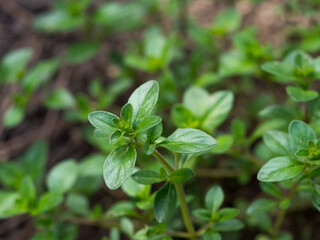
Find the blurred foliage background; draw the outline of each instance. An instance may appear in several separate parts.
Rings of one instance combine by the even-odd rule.
[[[285,130],[292,119],[302,119],[310,123],[319,135],[320,129],[319,115],[306,117],[301,109],[302,103],[298,103],[287,97],[284,82],[267,73],[273,70],[262,71],[261,65],[267,61],[284,59],[292,50],[300,49],[317,58],[320,50],[319,0],[239,0],[119,0],[115,1],[97,0],[1,0],[0,5],[0,163],[0,239],[101,239],[109,234],[110,225],[105,230],[99,220],[105,215],[109,219],[112,205],[116,216],[137,216],[129,199],[140,202],[151,196],[125,190],[109,191],[102,182],[101,166],[105,157],[112,149],[105,141],[94,138],[93,129],[88,123],[87,116],[93,110],[103,110],[118,113],[134,88],[151,79],[158,80],[161,90],[156,112],[163,117],[166,137],[175,127],[192,127],[202,129],[217,138],[221,148],[191,162],[198,178],[187,184],[187,193],[202,196],[192,201],[191,206],[199,206],[203,198],[203,192],[213,183],[218,183],[223,187],[226,198],[225,206],[236,206],[241,210],[240,218],[245,219],[247,227],[237,233],[226,235],[226,239],[253,239],[270,227],[271,219],[268,215],[246,216],[245,211],[249,203],[263,195],[256,179],[257,170],[272,155],[260,138],[266,130],[275,129]],[[59,163],[60,168],[71,175],[70,186],[66,185],[64,204],[57,206],[62,201],[55,199],[51,209],[41,209],[39,201],[31,210],[16,201],[22,193],[18,193],[29,181],[33,181],[38,199],[51,192],[46,191],[50,186],[50,171]],[[320,215],[306,203],[290,213],[284,227],[297,239],[319,239]],[[217,103],[216,115],[220,117],[212,125],[201,122],[202,116],[192,116],[191,112],[217,93],[224,103],[223,112]],[[154,162],[142,156],[138,161],[141,167],[153,168]],[[53,211],[55,217],[51,219],[44,214],[34,220],[25,211],[37,215],[48,210]],[[8,206],[1,207],[1,201],[15,207],[17,212],[7,212]],[[62,220],[61,214],[66,209],[72,213]],[[320,86],[318,82],[313,82],[312,89],[317,92]],[[183,223],[173,221],[173,227],[179,228]],[[143,222],[150,222],[150,216],[144,216]],[[136,231],[142,227],[134,221]],[[191,106],[193,101],[200,105]]]

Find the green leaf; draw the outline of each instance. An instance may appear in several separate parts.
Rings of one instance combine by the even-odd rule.
[[[1,191],[0,192],[0,219],[4,218],[8,218],[13,216],[16,215],[21,214],[25,212],[25,210],[20,207],[18,202],[20,199],[21,201],[20,196],[17,192]]]
[[[36,141],[32,146],[28,148],[27,152],[24,154],[22,162],[23,163],[23,167],[26,173],[31,176],[35,183],[38,188],[42,187],[43,181],[44,173],[48,156],[48,145],[46,142],[42,141]]]
[[[7,128],[12,128],[20,124],[24,118],[25,116],[25,112],[23,108],[17,106],[13,106],[6,110],[6,111],[3,116],[3,125]]]
[[[120,116],[126,120],[126,122],[130,124],[131,126],[132,119],[133,109],[131,104],[129,103],[128,103],[124,105],[121,110]]]
[[[278,78],[274,80],[277,82],[282,83],[288,83],[293,81],[297,79],[296,78],[294,75],[294,70],[292,66],[290,66],[290,64],[283,62],[278,62],[274,61],[272,62],[267,62],[261,65],[262,70],[263,70],[277,77]]]
[[[277,197],[281,199],[282,198],[282,194],[280,190],[279,189],[276,184],[268,182],[260,182],[260,186],[263,191],[267,194],[272,196]]]
[[[161,122],[162,120],[162,118],[161,117],[152,115],[153,116],[150,116],[146,117],[143,121],[139,123],[136,129],[137,132],[141,131],[145,131],[155,126]]]
[[[158,99],[159,89],[159,85],[156,81],[152,80],[147,82],[143,84],[133,92],[128,101],[132,106],[133,108],[133,118],[134,122],[140,122],[151,114],[156,104]]]
[[[96,112],[91,112],[88,116],[88,118],[91,124],[95,127],[99,129],[103,130],[107,132],[114,131],[117,126],[113,121],[115,119],[119,119],[119,117],[111,113],[103,111],[94,111]]]
[[[172,119],[175,125],[178,127],[186,128],[187,127],[198,127],[198,126],[200,122],[199,121],[192,113],[188,108],[181,104],[176,104],[172,109],[171,113]]]
[[[36,208],[32,213],[34,215],[48,211],[57,206],[63,201],[63,195],[59,192],[48,192],[46,193],[40,197],[40,199]]]
[[[84,177],[94,177],[101,176],[103,167],[103,165],[105,158],[102,154],[92,154],[87,156],[79,163],[78,168],[78,170],[79,176]]]
[[[318,188],[319,188],[319,186],[315,186],[318,187],[315,189],[312,191],[312,202],[315,208],[320,212],[320,192],[316,190],[318,189],[317,188]]]
[[[208,151],[216,147],[217,143],[215,139],[211,136],[202,131],[196,129],[186,128],[184,129],[178,129],[167,138],[161,145],[165,147],[171,151],[179,153],[196,153]]]
[[[213,226],[213,228],[217,231],[225,232],[232,231],[237,231],[243,228],[244,226],[244,225],[240,220],[234,219],[232,219],[227,221],[215,223]]]
[[[223,202],[224,198],[224,194],[222,188],[219,186],[215,186],[211,188],[210,188],[206,195],[205,200],[206,208],[211,211],[211,214],[213,214],[219,209]]]
[[[68,91],[70,90],[64,89],[57,89],[55,90],[49,94],[50,95],[46,98],[44,103],[47,108],[54,109],[65,109],[72,108],[75,104],[75,100],[71,92]]]
[[[17,164],[13,162],[6,162],[0,164],[0,180],[2,185],[7,187],[11,187],[18,188],[19,186],[20,181],[23,177],[24,173],[23,168]]]
[[[89,214],[89,205],[88,198],[85,196],[78,193],[71,193],[69,194],[68,195],[66,201],[67,206],[73,213],[85,216]]]
[[[234,140],[233,136],[229,134],[224,134],[226,135],[222,135],[218,137],[217,138],[217,147],[211,150],[210,152],[218,154],[222,154],[227,152],[232,146],[234,142]]]
[[[309,140],[314,141],[318,140],[317,139],[316,135],[312,128],[307,125],[307,124],[303,122],[298,120],[295,120],[291,122],[289,126],[289,134],[290,136],[294,141],[296,148],[308,148],[308,142]]]
[[[33,235],[33,237],[29,240],[44,240],[42,239],[50,240],[54,240],[56,239],[53,233],[48,231],[42,231],[44,232],[40,232],[35,235]]]
[[[177,170],[176,170],[170,174],[170,178],[169,179],[174,182],[179,183],[185,182],[189,180],[194,177],[194,174],[192,170],[188,168],[181,168]]]
[[[126,235],[131,236],[134,234],[134,226],[131,220],[127,218],[121,218],[120,221],[120,227],[123,233],[124,232]]]
[[[209,210],[205,209],[194,209],[196,210],[192,211],[192,214],[196,217],[202,220],[206,221],[210,221],[211,219],[211,212]]]
[[[222,240],[222,238],[220,234],[216,231],[212,229],[211,230],[210,228],[206,230],[203,236],[203,240]]]
[[[52,191],[64,193],[68,191],[72,188],[76,181],[78,176],[78,167],[75,161],[73,160],[63,160],[65,161],[59,163],[52,168],[49,173],[47,179],[47,185],[50,191]]]
[[[220,215],[219,220],[219,222],[221,222],[229,220],[237,216],[238,215],[240,211],[238,209],[234,208],[223,208],[219,210],[218,213]]]
[[[147,201],[148,200],[151,188],[151,185],[141,184],[137,182],[131,178],[128,178],[121,187],[122,191],[127,195],[130,197]],[[137,171],[137,169],[134,169],[133,172]],[[137,203],[136,205],[138,206]]]
[[[286,91],[290,98],[297,102],[303,102],[310,101],[318,97],[318,93],[317,91],[309,90],[305,90],[299,87],[288,86],[287,88],[286,86]]]
[[[23,75],[28,62],[31,59],[33,52],[31,48],[22,48],[10,52],[5,55],[2,59],[0,66],[0,82],[14,82],[20,79]]]
[[[26,176],[21,180],[19,188],[19,193],[23,200],[25,200],[28,202],[32,203],[35,201],[36,197],[36,190],[35,185],[31,177],[30,176]]]
[[[202,115],[201,121],[201,125],[203,129],[210,131],[212,131],[216,128],[222,123],[224,122],[231,110],[233,105],[234,97],[233,93],[230,91],[219,91],[209,96],[207,102],[208,106],[206,111],[204,115]]]
[[[70,63],[75,64],[79,64],[84,62],[90,59],[95,56],[98,53],[100,46],[99,42],[85,41],[83,42],[78,42],[71,45],[68,50],[68,59]]]
[[[172,215],[174,212],[175,207],[176,209],[177,199],[177,195],[175,187],[173,184],[168,183],[162,187],[157,193],[155,197],[154,204],[154,208],[156,220],[160,223],[167,221]]]
[[[288,156],[292,156],[293,158],[295,150],[293,141],[288,134],[283,132],[272,130],[270,130],[263,135],[263,140],[264,142],[271,151],[277,154]]]
[[[163,181],[163,178],[161,178],[160,174],[152,170],[139,170],[131,176],[133,180],[134,180],[138,183],[143,184],[150,184],[157,183]]]
[[[163,127],[161,123],[160,123],[155,126],[149,129],[148,128],[147,135],[147,139],[149,143],[153,143],[154,142],[161,136],[163,129]]]
[[[205,113],[209,104],[208,100],[209,96],[208,92],[203,89],[199,87],[191,87],[184,93],[183,98],[183,105],[187,107],[195,117],[200,119]]]
[[[235,9],[229,9],[220,13],[214,21],[214,23],[210,30],[215,34],[219,35],[223,35],[227,33],[230,33],[236,30],[240,27],[241,23],[241,14]]]
[[[263,198],[261,198],[251,203],[246,212],[248,215],[257,214],[264,212],[268,212],[272,210],[277,206],[277,202],[271,199]]]
[[[42,61],[32,68],[32,70],[28,72],[28,73],[22,80],[22,86],[24,90],[30,93],[35,91],[39,86],[49,81],[57,71],[60,65],[60,60],[56,59],[48,59],[50,60],[46,60]]]
[[[109,139],[109,143],[112,145],[116,144],[121,138],[123,134],[122,133],[120,130],[118,130],[114,131],[110,136]]]
[[[288,157],[277,157],[270,160],[262,167],[258,173],[258,180],[266,182],[274,182],[286,180],[297,176],[301,173],[304,166],[300,162],[296,161],[293,160]]]
[[[136,150],[133,146],[122,145],[117,148],[110,153],[106,159],[103,168],[103,174],[104,180],[106,184],[109,188],[113,190],[118,188],[130,177],[132,172],[134,168],[137,155]]]

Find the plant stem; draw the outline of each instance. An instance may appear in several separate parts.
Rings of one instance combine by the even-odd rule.
[[[176,188],[179,200],[182,213],[184,221],[186,228],[189,233],[189,238],[193,240],[196,240],[196,236],[194,228],[192,223],[187,205],[185,198],[185,196],[182,185],[183,184],[175,183],[174,184]],[[156,150],[155,150],[153,154],[155,158],[159,160],[169,173],[171,173],[174,171],[173,169],[168,163],[162,155]]]
[[[280,229],[283,223],[285,216],[287,212],[287,209],[282,209],[278,215],[276,219],[275,223],[273,227],[272,238],[275,239],[278,235]],[[290,191],[290,192],[287,197],[287,198],[291,200],[295,193],[298,185],[296,182],[295,184]]]

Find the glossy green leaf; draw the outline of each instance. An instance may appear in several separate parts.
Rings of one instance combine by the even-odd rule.
[[[294,156],[294,154],[295,150],[293,141],[289,136],[288,134],[283,132],[272,130],[266,132],[263,136],[263,138],[264,142],[271,151],[278,154],[288,156]]]
[[[47,179],[47,185],[50,191],[52,191],[64,193],[68,191],[72,188],[76,181],[78,176],[78,167],[75,161],[73,160],[66,160],[64,161],[59,163],[52,168],[49,173]]]
[[[136,129],[137,132],[141,131],[145,131],[155,126],[161,122],[162,121],[161,117],[152,115],[153,116],[150,116],[146,117],[143,121],[139,123]]]
[[[126,120],[126,122],[130,124],[131,126],[132,119],[133,109],[131,104],[129,103],[128,103],[124,105],[121,110],[120,116]]]
[[[163,130],[163,127],[161,123],[160,123],[155,126],[149,129],[148,128],[147,134],[147,138],[148,142],[154,143],[152,142],[156,141],[161,135]]]
[[[164,179],[162,178],[161,178],[160,174],[152,170],[139,170],[131,176],[133,180],[137,182],[137,183],[144,184],[151,184],[160,182]]]
[[[286,180],[297,176],[301,173],[304,166],[301,163],[291,159],[288,157],[278,157],[270,160],[262,167],[258,173],[258,180],[266,182],[274,182]]]
[[[23,108],[17,106],[13,106],[8,109],[7,110],[4,114],[2,118],[3,124],[6,128],[12,128],[20,124],[24,118],[25,116],[25,112]]]
[[[174,152],[181,153],[196,153],[208,151],[216,147],[217,143],[215,139],[209,135],[202,131],[196,129],[186,128],[184,129],[178,129],[167,138],[161,145]]]
[[[114,131],[110,136],[109,139],[109,143],[112,145],[116,144],[121,138],[123,134],[122,133],[120,130],[118,130]]]
[[[170,174],[170,178],[169,179],[174,182],[178,183],[182,183],[187,181],[194,177],[194,174],[192,170],[188,168],[181,168],[179,169],[174,171]]]
[[[167,221],[172,215],[173,214],[176,207],[177,201],[177,195],[175,187],[173,184],[168,183],[162,187],[157,193],[155,197],[154,204],[154,208],[156,220],[160,223]]]
[[[211,214],[213,214],[219,209],[223,202],[224,198],[224,194],[222,188],[219,186],[215,186],[211,188],[210,188],[205,197],[205,200],[206,208],[211,211]]]
[[[12,51],[11,51],[5,55],[4,56],[1,61],[0,68],[0,82],[14,82],[20,79],[23,75],[28,62],[31,58],[33,53],[31,48],[23,48]]]
[[[119,117],[111,113],[103,111],[94,111],[96,112],[91,112],[88,116],[88,118],[91,124],[95,127],[99,129],[103,130],[107,132],[114,131],[117,126],[113,121],[115,119],[119,119]]]
[[[151,186],[146,184],[141,184],[137,182],[133,179],[132,178],[128,178],[121,187],[121,188],[124,193],[130,197],[137,199],[140,199],[145,201],[148,202],[149,195],[151,190]],[[133,172],[137,171],[137,169],[134,169]]]
[[[299,87],[288,86],[287,88],[286,86],[286,91],[290,98],[297,102],[303,102],[310,101],[318,97],[318,95],[319,95],[317,91],[309,90],[305,90]]]
[[[305,123],[299,120],[295,120],[291,122],[289,126],[289,133],[290,137],[294,140],[294,145],[295,143],[296,148],[308,148],[308,141],[316,141],[317,139],[317,137],[315,133],[311,127],[310,127]]]
[[[251,203],[246,212],[249,215],[262,213],[260,212],[267,212],[272,210],[277,206],[277,202],[271,199],[263,198],[261,198]]]
[[[132,106],[133,108],[133,120],[136,122],[140,122],[151,114],[156,104],[158,99],[159,89],[159,85],[156,81],[152,80],[147,82],[143,84],[133,92],[128,101]]]
[[[66,89],[57,89],[52,92],[49,95],[45,100],[44,105],[45,103],[45,106],[51,109],[67,109],[73,107],[75,104],[75,100],[71,92],[70,92]]]
[[[103,174],[104,180],[106,184],[109,188],[113,190],[118,188],[130,177],[132,172],[134,168],[137,155],[136,150],[133,146],[122,145],[118,147],[109,154],[104,163],[103,168]]]

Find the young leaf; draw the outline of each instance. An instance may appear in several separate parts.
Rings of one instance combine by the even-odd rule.
[[[139,123],[136,129],[137,132],[141,131],[145,131],[155,126],[161,122],[162,121],[161,117],[157,116],[152,115],[154,116],[149,116],[145,118],[142,122]]]
[[[128,101],[132,106],[133,110],[133,118],[134,122],[138,122],[143,120],[145,118],[150,115],[154,108],[157,102],[158,98],[159,90],[159,86],[157,82],[153,80],[145,83],[135,90],[130,97]]]
[[[304,89],[297,87],[290,86],[286,87],[286,89],[287,94],[295,101],[298,102],[303,102],[310,101],[318,97],[318,92],[311,90],[304,90]]]
[[[163,127],[161,123],[158,124],[153,127],[149,129],[148,128],[147,134],[147,138],[148,142],[152,143],[160,137],[162,133],[163,129]]]
[[[90,59],[96,55],[99,50],[100,46],[99,42],[87,41],[85,42],[78,42],[71,45],[68,50],[68,59],[70,63],[75,64],[79,64],[84,62]]]
[[[104,130],[108,132],[109,132],[116,129],[117,127],[113,121],[115,119],[119,119],[119,117],[111,113],[103,111],[94,111],[96,112],[91,112],[88,116],[88,118],[91,124],[95,127],[99,129]]]
[[[134,180],[138,183],[143,184],[151,184],[155,183],[160,182],[164,179],[162,178],[161,178],[160,174],[152,170],[141,170],[139,171],[138,171],[131,176],[133,180]]]
[[[162,187],[157,193],[155,197],[154,204],[154,208],[156,220],[160,223],[167,221],[172,215],[176,206],[177,200],[177,195],[176,190],[174,185],[170,183],[168,183]]]
[[[109,188],[113,190],[119,188],[130,176],[134,168],[137,155],[136,150],[133,146],[122,145],[117,148],[110,153],[106,159],[103,168],[103,174],[104,180],[106,184]]]
[[[215,139],[211,136],[202,131],[196,129],[186,128],[184,129],[178,129],[167,138],[161,145],[165,147],[171,151],[179,153],[196,153],[208,151],[216,147],[217,143]]]
[[[192,170],[188,168],[181,168],[172,172],[169,179],[174,182],[179,183],[185,182],[189,180],[194,177],[194,174]]]
[[[19,191],[21,197],[28,202],[34,202],[36,198],[36,188],[34,183],[31,177],[30,176],[26,176],[21,180],[20,184]]]
[[[222,188],[219,186],[213,186],[207,193],[205,199],[206,208],[211,211],[211,214],[214,214],[219,208],[222,204],[224,199],[224,194]]]
[[[304,166],[300,162],[296,161],[293,160],[288,157],[278,157],[270,160],[262,167],[258,173],[258,177],[257,175],[258,180],[266,182],[274,182],[286,180],[294,177],[300,174],[301,173]]]
[[[131,104],[129,103],[128,103],[124,105],[121,110],[120,116],[126,120],[126,122],[130,124],[131,126],[132,119],[133,109]]]
[[[122,136],[122,132],[119,130],[114,131],[110,136],[109,139],[109,143],[112,145],[116,144],[121,138]]]
[[[309,140],[313,141],[317,141],[317,137],[315,133],[311,127],[310,127],[305,123],[299,120],[295,120],[291,122],[289,126],[289,133],[290,137],[294,140],[295,147],[298,148],[308,148],[308,144]]]
[[[52,168],[48,175],[47,180],[47,185],[50,191],[52,191],[64,193],[71,189],[75,183],[78,176],[78,167],[75,161],[73,160],[66,160],[64,161],[59,163]]]
[[[181,104],[176,104],[172,109],[171,113],[172,119],[175,125],[178,127],[184,128],[189,127],[197,127],[197,126],[199,123],[199,121],[192,113],[188,108]]]
[[[222,238],[220,234],[221,233],[219,233],[216,231],[212,229],[208,228],[205,232],[203,236],[203,240],[222,240]]]
[[[208,92],[203,89],[199,87],[191,87],[184,93],[183,98],[183,105],[187,107],[191,112],[194,116],[200,119],[205,113],[207,109],[209,96]]]
[[[290,66],[290,64],[283,62],[278,62],[275,61],[271,62],[267,62],[261,65],[262,70],[263,70],[277,77],[278,78],[274,81],[281,83],[288,83],[293,81],[296,80],[296,77],[294,77],[294,70],[292,66]]]
[[[270,130],[263,135],[263,140],[264,142],[271,151],[278,154],[286,156],[292,156],[293,158],[295,150],[293,141],[289,136],[288,134],[283,132],[272,130]]]

